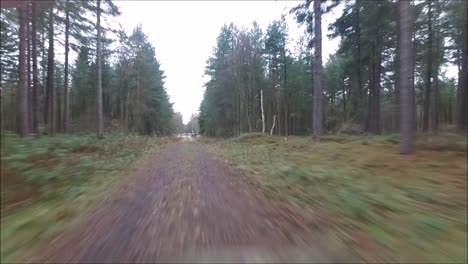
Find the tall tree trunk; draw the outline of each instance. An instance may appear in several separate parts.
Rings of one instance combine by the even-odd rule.
[[[41,110],[41,115],[42,113],[41,119],[42,119],[40,123],[43,129],[46,126],[48,118],[48,108],[46,108],[47,104],[46,100],[48,100],[48,94],[46,84],[46,60],[47,62],[46,55],[46,28],[47,30],[46,21],[46,17],[44,13],[41,19],[41,24],[42,28],[41,37],[42,42],[41,43],[41,78],[42,80],[40,88],[40,99],[38,100]]]
[[[432,31],[432,7],[431,0],[428,0],[428,36],[426,56],[427,56],[426,72],[425,93],[424,103],[423,118],[423,132],[427,132],[429,128],[430,113],[431,91],[432,67],[432,40],[433,42],[432,36],[433,32]]]
[[[410,1],[400,0],[398,4],[400,25],[400,67],[399,71],[400,83],[400,104],[401,108],[400,113],[400,153],[405,155],[414,153],[415,125],[415,97],[413,71],[414,70],[413,57],[413,50],[412,35],[414,28],[413,12]]]
[[[49,39],[47,71],[47,86],[45,104],[45,111],[46,113],[45,118],[45,122],[49,127],[49,132],[53,135],[55,134],[56,118],[55,119],[56,111],[56,104],[54,78],[55,65],[54,64],[54,30],[53,23],[54,16],[53,11],[53,7],[51,7],[49,12]]]
[[[288,95],[287,90],[287,68],[286,49],[286,39],[283,39],[283,47],[282,51],[283,55],[283,81],[284,101],[284,122],[285,132],[285,136],[288,136],[288,110]]]
[[[17,126],[18,132],[21,137],[27,136],[29,132],[28,115],[28,80],[27,73],[28,75],[27,62],[27,33],[27,21],[28,19],[26,9],[24,6],[17,8],[19,19],[19,80],[17,90],[17,102],[16,106],[17,106],[16,112],[17,116]]]
[[[355,9],[356,13],[355,26],[357,42],[357,50],[356,57],[357,67],[355,68],[357,80],[357,92],[356,94],[358,99],[357,100],[357,121],[361,123],[362,125],[363,119],[363,113],[364,109],[363,102],[363,90],[361,70],[362,66],[361,59],[361,49],[360,14],[360,1],[362,0],[356,0]]]
[[[101,13],[100,0],[97,0],[97,46],[96,50],[97,54],[96,64],[97,70],[97,98],[96,96],[97,102],[97,137],[102,139],[103,135],[104,125],[103,125],[102,92],[102,67],[101,63],[102,59],[101,48],[101,30],[100,19]]]
[[[56,116],[55,121],[56,119],[56,124],[55,129],[56,127],[56,132],[60,132],[62,128],[62,123],[61,125],[62,119],[62,99],[60,96],[58,88],[62,84],[59,82],[59,78],[56,78],[55,81],[54,96],[56,99]]]
[[[394,81],[394,89],[392,99],[392,131],[396,133],[399,132],[399,128],[400,120],[399,122],[400,110],[400,75],[399,77],[400,72],[399,67],[400,69],[400,34],[397,34],[396,45],[396,49],[394,69],[395,74]],[[400,21],[398,19],[397,21],[397,28],[399,29],[400,25]]]
[[[347,122],[347,118],[346,103],[346,87],[344,79],[342,81],[343,87],[342,92],[343,90],[343,122],[345,123]]]
[[[322,136],[323,130],[323,84],[322,61],[322,43],[321,20],[321,0],[314,0],[314,18],[315,22],[314,25],[315,36],[314,65],[313,69],[314,73],[314,100],[313,123],[313,136],[318,137]]]
[[[69,28],[70,24],[69,13],[69,0],[66,0],[65,9],[66,9],[65,24],[65,54],[64,77],[64,97],[63,102],[64,100],[63,113],[63,130],[66,134],[67,133],[69,129],[69,93],[68,88],[69,78],[69,64],[68,60],[69,54]]]
[[[260,92],[260,97],[261,103],[260,101],[261,106],[261,110],[262,126],[262,133],[265,133],[265,119],[264,108],[264,104],[263,89]]]
[[[467,127],[467,99],[468,73],[468,40],[467,42],[468,34],[468,4],[464,2],[465,11],[464,9],[465,17],[465,25],[463,29],[463,41],[464,41],[462,50],[461,55],[462,56],[461,61],[461,66],[459,82],[458,87],[460,97],[458,101],[458,107],[457,126],[458,130],[462,131],[466,131]]]
[[[433,127],[435,131],[439,131],[440,115],[440,97],[439,84],[438,75],[439,69],[439,65],[436,65],[436,67],[433,74],[434,76],[434,102],[433,121]]]
[[[39,87],[38,71],[37,52],[37,3],[32,1],[32,14],[31,35],[32,49],[31,47],[32,52],[33,68],[32,70],[33,74],[33,80],[32,103],[32,128],[33,132],[37,135],[39,131],[38,132],[39,116],[39,111],[38,107],[39,103],[38,91]]]
[[[381,65],[382,56],[381,53],[381,43],[380,36],[377,30],[374,34],[374,41],[372,44],[370,72],[369,100],[368,111],[368,132],[375,134],[380,134],[381,130],[380,125],[380,87]]]
[[[27,15],[26,19],[27,19],[26,26],[27,24],[27,83],[28,89],[27,87],[28,109],[28,127],[31,129],[33,126],[33,122],[32,117],[33,119],[32,104],[32,86],[31,73],[32,75],[31,68],[31,56],[32,58],[31,51],[31,37],[30,39],[31,33],[31,26],[30,22],[31,18],[31,4],[28,0],[27,4],[27,8],[25,10]]]

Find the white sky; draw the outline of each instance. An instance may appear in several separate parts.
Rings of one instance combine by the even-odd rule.
[[[211,54],[222,25],[232,22],[238,27],[249,27],[255,19],[264,32],[271,21],[280,19],[282,14],[288,13],[291,8],[297,5],[302,1],[114,1],[123,14],[118,19],[128,34],[139,24],[142,24],[143,31],[155,48],[157,57],[166,76],[166,88],[174,105],[174,111],[182,113],[184,124],[188,122],[191,114],[197,112],[203,96],[204,89],[203,85],[207,80],[203,76],[206,62]],[[303,34],[303,29],[299,28],[292,15],[288,15],[287,20],[290,36],[292,40],[290,44],[291,50],[296,40]],[[330,41],[324,38],[323,50],[325,59],[338,48],[338,40]],[[327,33],[326,28],[331,18],[329,14],[323,21],[323,32]]]

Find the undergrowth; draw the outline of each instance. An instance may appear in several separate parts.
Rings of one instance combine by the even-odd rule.
[[[126,174],[131,174],[130,169],[133,162],[143,155],[156,151],[173,139],[144,136],[115,134],[109,134],[99,141],[94,134],[61,135],[22,139],[12,134],[2,133],[1,141],[1,262],[11,262],[16,260],[43,240],[51,237],[70,225],[78,221],[80,216],[95,202],[106,198],[110,193],[111,188],[118,178]]]
[[[398,137],[394,135],[370,136],[327,136],[317,140],[307,137],[274,137],[256,134],[252,135],[247,134],[230,140],[208,142],[207,146],[240,169],[248,171],[267,195],[275,199],[288,200],[306,210],[318,210],[325,213],[327,220],[335,223],[341,234],[345,234],[353,246],[367,254],[375,253],[365,248],[366,240],[370,240],[385,249],[386,253],[393,257],[390,261],[407,262],[467,262],[467,212],[466,139],[457,135],[419,135],[417,143],[418,150],[416,154],[411,156],[402,156],[398,154]]]

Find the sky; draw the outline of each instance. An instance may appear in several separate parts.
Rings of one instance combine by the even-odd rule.
[[[156,51],[156,56],[166,74],[165,85],[176,112],[180,112],[183,116],[184,123],[188,122],[192,114],[197,112],[203,97],[204,87],[207,77],[203,77],[206,62],[216,44],[216,39],[223,24],[228,24],[232,22],[238,27],[249,27],[255,19],[264,32],[270,22],[280,19],[282,14],[287,14],[291,8],[298,5],[301,1],[114,1],[123,14],[117,19],[129,35],[139,23]],[[287,22],[289,29],[291,50],[299,36],[303,35],[304,29],[299,27],[295,21],[293,15],[287,15]],[[338,48],[338,39],[332,40],[324,37],[323,50],[324,61]],[[325,16],[323,23],[323,32],[327,33],[327,25],[337,16],[341,15],[340,8],[336,12]]]

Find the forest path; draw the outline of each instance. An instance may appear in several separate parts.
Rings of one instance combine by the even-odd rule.
[[[201,144],[187,141],[172,144],[163,149],[153,160],[119,188],[107,202],[95,209],[84,223],[65,232],[45,246],[46,251],[28,261],[61,263],[68,262],[108,263],[139,262],[316,262],[325,262],[350,261],[337,246],[322,239],[323,235],[316,220],[304,216],[295,209],[285,204],[271,201],[247,182],[242,174],[230,168],[228,164],[218,159],[211,153],[207,152]]]

